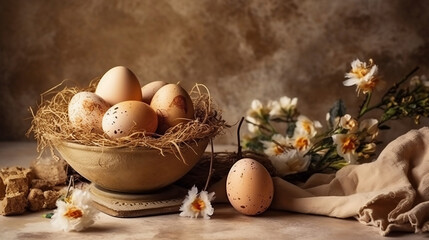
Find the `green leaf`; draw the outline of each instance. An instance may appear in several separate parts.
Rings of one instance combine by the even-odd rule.
[[[54,214],[53,212],[49,212],[51,213],[43,214],[42,217],[45,218],[51,219]]]
[[[397,108],[390,108],[386,110],[385,113],[387,116],[394,116],[397,112]]]
[[[290,123],[287,128],[286,131],[287,136],[291,138],[292,137],[293,137],[296,126],[296,123]]]

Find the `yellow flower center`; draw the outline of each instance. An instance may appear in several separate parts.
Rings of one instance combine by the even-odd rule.
[[[296,139],[295,143],[295,147],[299,150],[302,151],[302,150],[307,148],[309,146],[309,142],[308,138],[303,137],[299,137],[301,138]]]
[[[310,134],[311,132],[311,122],[307,121],[303,121],[302,124],[303,129],[308,133],[306,134]]]
[[[83,212],[78,208],[73,206],[74,207],[70,207],[66,210],[68,211],[64,214],[65,217],[72,218],[76,219],[81,217],[83,216]]]
[[[280,155],[281,154],[285,151],[283,147],[278,145],[277,144],[274,148],[274,151],[276,155]]]
[[[369,92],[370,92],[375,88],[376,84],[376,78],[372,78],[367,82],[362,82],[359,86],[359,87],[364,93]]]
[[[198,197],[192,202],[191,207],[194,212],[199,212],[205,208],[205,202]]]
[[[356,69],[351,70],[353,71],[351,72],[355,74],[359,77],[357,78],[363,78],[367,73],[368,75],[369,69],[369,68],[360,67]]]
[[[349,137],[343,142],[342,146],[342,150],[343,154],[348,153],[346,152],[354,151],[356,148],[357,144],[357,140],[353,137]]]

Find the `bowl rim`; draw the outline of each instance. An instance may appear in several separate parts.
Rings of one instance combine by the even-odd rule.
[[[132,152],[136,151],[140,152],[149,151],[157,151],[161,152],[168,151],[178,151],[174,147],[173,149],[168,147],[164,148],[156,148],[137,146],[138,147],[128,146],[123,146],[119,147],[115,146],[98,146],[86,145],[65,140],[61,141],[54,145],[56,149],[59,145],[63,145],[66,147],[81,150],[100,151],[107,152],[105,151],[124,152]],[[201,138],[199,139],[195,139],[185,144],[181,143],[178,144],[179,148],[188,147],[197,147],[201,144],[206,145],[205,142],[209,143],[209,138]]]

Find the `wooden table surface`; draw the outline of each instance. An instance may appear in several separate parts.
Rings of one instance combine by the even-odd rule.
[[[429,239],[429,234],[396,233],[385,237],[380,236],[376,228],[366,226],[353,219],[339,219],[321,216],[317,216],[270,210],[259,216],[253,217],[245,216],[237,212],[228,204],[214,204],[215,212],[210,220],[182,218],[176,213],[163,215],[132,218],[117,218],[101,213],[95,224],[83,232],[61,232],[51,227],[49,219],[42,218],[43,212],[28,213],[20,216],[0,216],[0,239],[41,239],[45,240],[52,239],[89,239],[93,240],[100,239],[237,239],[351,239]],[[13,166],[19,166],[28,167],[30,162],[37,157],[35,142],[0,142],[0,167]]]

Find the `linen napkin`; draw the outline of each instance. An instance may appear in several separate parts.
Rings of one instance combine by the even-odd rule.
[[[275,209],[304,213],[323,215],[340,218],[354,217],[361,223],[379,228],[380,235],[386,235],[393,231],[429,232],[429,128],[425,127],[418,130],[412,130],[389,143],[374,162],[358,165],[350,165],[343,168],[335,174],[314,174],[305,184],[298,186],[290,183],[280,178],[274,177],[274,197],[271,207]],[[226,198],[223,194],[216,192],[217,197]]]

